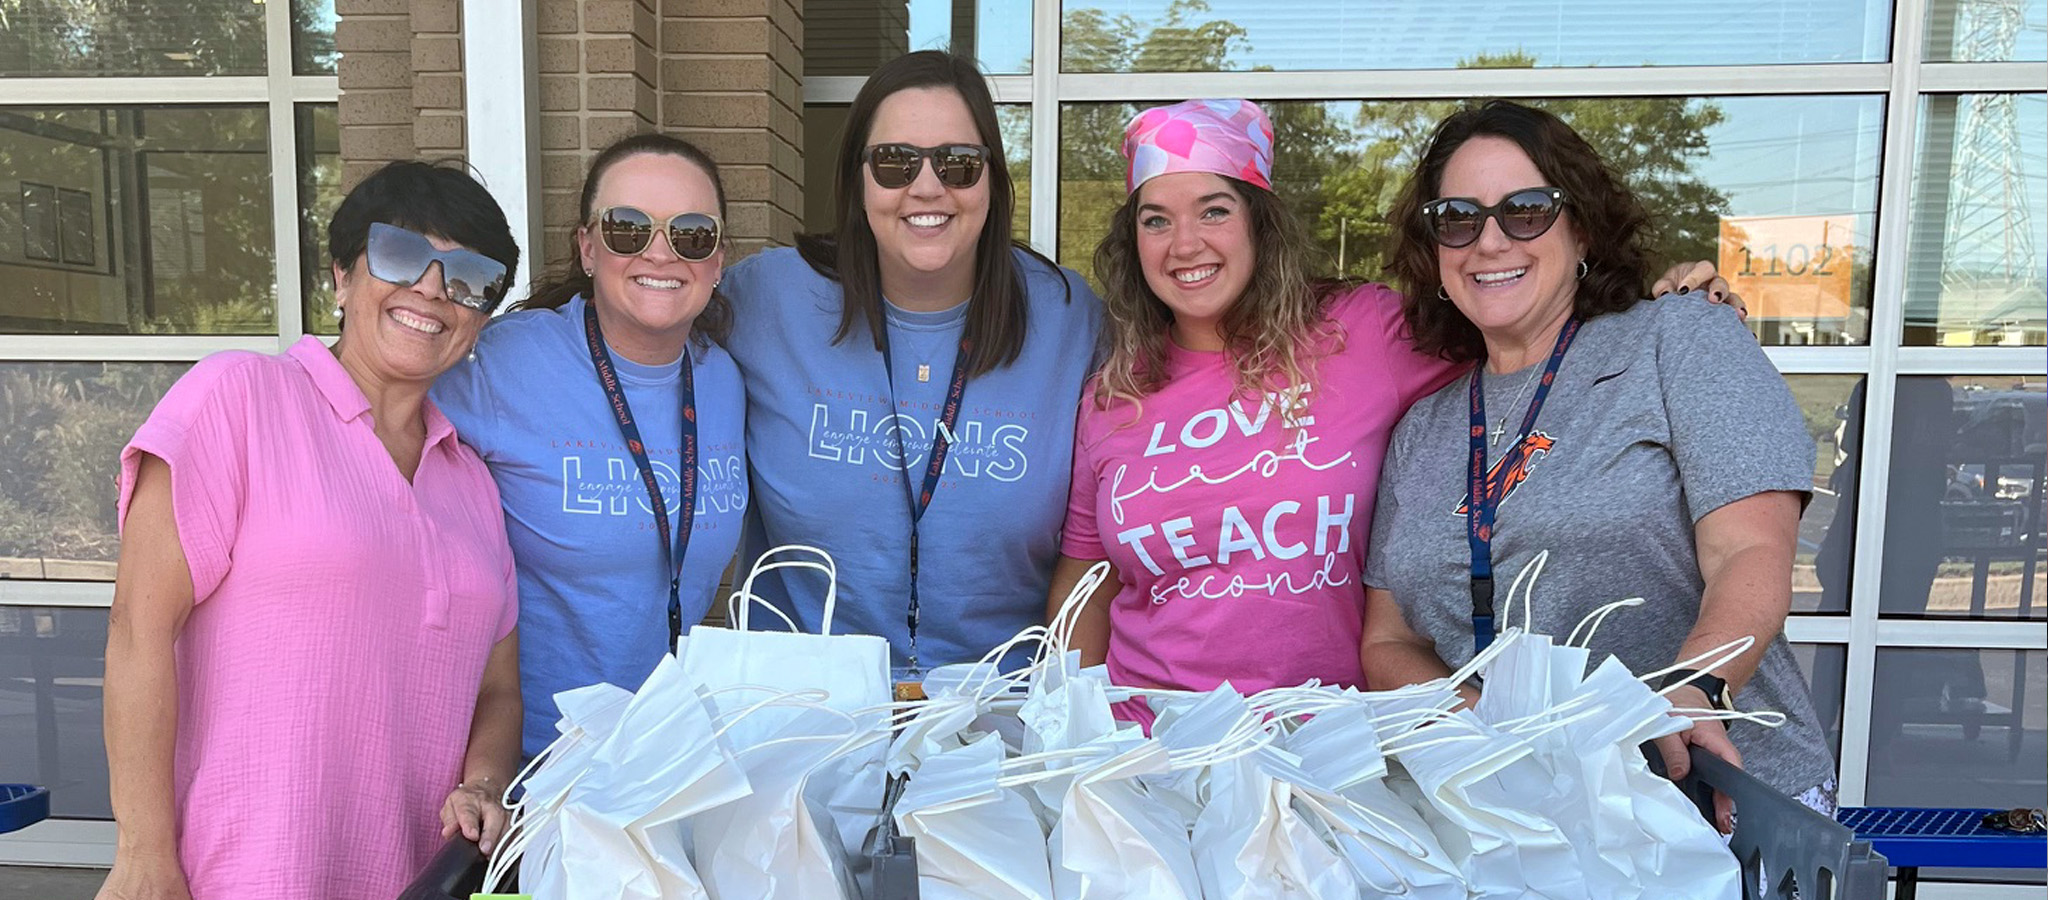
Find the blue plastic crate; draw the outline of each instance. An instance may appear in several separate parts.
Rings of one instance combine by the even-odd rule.
[[[1921,808],[1849,807],[1839,810],[1838,821],[1855,831],[1859,839],[1867,840],[1896,867],[2048,868],[2048,839],[2040,834],[2026,835],[1984,828],[1982,824],[1985,815],[2003,810]]]
[[[44,819],[49,815],[49,794],[47,789],[30,785],[12,784],[0,784],[0,834],[21,829]]]

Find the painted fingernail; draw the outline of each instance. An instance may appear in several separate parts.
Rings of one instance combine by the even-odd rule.
[[[1686,285],[1681,285],[1677,290],[1678,293],[1689,293],[1692,289]]]

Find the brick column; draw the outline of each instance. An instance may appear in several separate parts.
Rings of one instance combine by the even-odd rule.
[[[384,163],[397,159],[459,157],[463,152],[463,90],[459,0],[336,0],[336,46],[341,55],[336,76],[341,90],[338,112],[344,190]]]
[[[573,251],[570,243],[584,169],[594,153],[626,134],[654,130],[658,121],[656,93],[658,62],[656,49],[657,19],[651,0],[540,0],[537,12],[539,27],[541,180],[546,259],[550,264],[566,258]]]
[[[729,229],[740,257],[764,246],[788,244],[802,227],[803,201],[801,54],[804,30],[801,0],[662,0],[661,123],[663,130],[698,144],[720,162],[730,209]]]

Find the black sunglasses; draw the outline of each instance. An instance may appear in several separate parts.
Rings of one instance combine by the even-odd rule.
[[[1555,187],[1533,187],[1515,191],[1493,206],[1482,205],[1472,198],[1440,198],[1423,205],[1423,216],[1438,244],[1450,248],[1462,248],[1475,242],[1482,234],[1487,218],[1495,219],[1506,236],[1517,241],[1533,240],[1547,232],[1558,218],[1566,203],[1566,193]]]
[[[408,286],[417,283],[435,262],[441,263],[444,291],[449,301],[489,315],[506,295],[510,280],[507,266],[502,262],[465,248],[439,250],[425,236],[407,229],[384,223],[372,223],[368,231],[367,259],[369,274],[383,281]]]
[[[931,160],[936,175],[944,186],[958,189],[972,187],[982,178],[990,151],[986,146],[971,144],[949,144],[926,148],[904,143],[886,143],[866,147],[861,158],[868,166],[872,177],[878,186],[889,189],[902,188],[912,183],[918,176],[927,158]]]
[[[650,245],[657,228],[653,216],[632,206],[613,206],[600,211],[594,222],[604,248],[617,255],[632,256],[642,254]],[[665,235],[672,253],[686,261],[699,262],[709,258],[719,249],[723,225],[716,215],[684,211],[671,217],[658,229]]]

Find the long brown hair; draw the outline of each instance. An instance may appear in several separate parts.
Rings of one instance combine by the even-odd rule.
[[[1648,212],[1578,133],[1553,114],[1510,101],[1494,99],[1449,115],[1442,121],[1388,216],[1397,241],[1388,268],[1404,297],[1404,315],[1418,348],[1456,362],[1482,359],[1486,354],[1480,331],[1454,305],[1439,298],[1442,285],[1436,243],[1421,212],[1424,205],[1440,195],[1443,172],[1453,154],[1469,140],[1484,136],[1503,138],[1519,145],[1548,183],[1566,193],[1565,217],[1585,247],[1586,274],[1579,279],[1573,314],[1581,319],[1627,309],[1645,297],[1652,234]]]
[[[1013,253],[1020,249],[1058,275],[1055,263],[1013,238],[1011,223],[1015,199],[994,104],[983,77],[969,59],[936,50],[909,53],[881,66],[869,77],[852,104],[836,158],[834,183],[837,217],[835,232],[799,235],[797,245],[800,255],[817,273],[839,282],[843,296],[840,325],[832,340],[837,345],[864,327],[879,351],[885,326],[876,238],[866,218],[862,156],[879,107],[890,95],[913,88],[941,88],[955,91],[967,105],[982,144],[991,150],[984,175],[990,182],[988,213],[976,246],[974,288],[967,307],[964,339],[970,344],[958,364],[970,379],[1013,363],[1020,356],[1026,333],[1028,294]],[[1061,277],[1071,303],[1071,286]]]
[[[1237,392],[1245,398],[1313,381],[1316,357],[1335,348],[1329,341],[1338,337],[1323,317],[1329,299],[1350,284],[1339,281],[1314,279],[1310,274],[1317,250],[1304,227],[1277,195],[1244,181],[1219,175],[1244,203],[1255,250],[1254,272],[1243,293],[1224,315],[1220,325]],[[1104,288],[1106,356],[1094,394],[1098,408],[1107,409],[1116,399],[1138,403],[1163,386],[1172,312],[1147,285],[1138,253],[1136,231],[1141,187],[1113,215],[1109,230],[1095,250],[1095,271]]]
[[[602,150],[591,163],[580,191],[578,227],[591,221],[595,199],[604,174],[621,161],[640,154],[668,155],[680,158],[704,171],[715,189],[720,220],[728,223],[726,194],[716,162],[704,151],[688,141],[658,133],[642,133],[626,136]],[[557,263],[535,282],[528,297],[513,306],[514,310],[559,308],[578,294],[590,299],[594,289],[592,276],[583,269],[573,242],[567,259]],[[715,285],[705,309],[696,317],[692,328],[693,340],[724,342],[731,330],[733,305]],[[729,234],[721,233],[721,242],[729,244]]]

